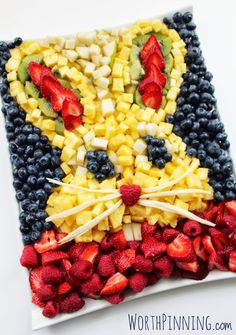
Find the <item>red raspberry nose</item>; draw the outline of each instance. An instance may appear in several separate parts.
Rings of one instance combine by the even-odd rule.
[[[141,187],[138,185],[132,184],[134,185],[122,185],[120,188],[121,197],[123,201],[126,206],[131,206],[135,205],[138,201],[140,197],[141,193]]]

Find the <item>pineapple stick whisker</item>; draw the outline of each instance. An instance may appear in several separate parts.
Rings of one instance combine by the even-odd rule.
[[[158,197],[163,197],[176,195],[187,194],[199,194],[208,195],[212,195],[212,192],[200,189],[181,189],[177,190],[173,190],[169,191],[161,192],[146,194],[142,194],[140,197],[140,199],[144,199]]]

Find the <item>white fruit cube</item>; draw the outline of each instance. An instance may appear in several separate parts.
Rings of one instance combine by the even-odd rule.
[[[155,136],[157,134],[157,130],[158,128],[156,124],[154,123],[149,123],[146,125],[146,129],[147,135]]]
[[[95,64],[91,62],[87,62],[85,68],[85,74],[92,74],[94,72],[95,68]]]
[[[77,47],[76,50],[77,54],[78,52],[79,57],[83,58],[84,59],[89,59],[90,54],[89,52],[89,48],[87,47]]]
[[[95,31],[91,31],[93,32],[79,33],[77,35],[77,39],[81,42],[85,44],[90,45],[92,43],[96,36],[96,32]]]
[[[138,154],[142,155],[145,151],[147,147],[146,143],[142,140],[141,139],[137,139],[133,146],[133,148],[137,154]]]
[[[76,170],[76,175],[85,175],[87,172],[87,168],[80,166],[78,166]]]
[[[139,241],[143,240],[142,239],[141,228],[141,224],[135,223],[130,224],[132,225],[132,229],[134,238],[134,240]]]
[[[70,62],[74,62],[78,57],[78,53],[73,50],[67,50],[65,51],[65,55],[69,60]]]
[[[86,153],[86,150],[84,146],[82,146],[78,148],[77,155],[77,160],[78,164],[83,165]]]
[[[135,161],[135,166],[138,166],[139,163],[144,162],[148,162],[148,160],[147,156],[143,155],[137,155]]]
[[[140,136],[143,137],[147,135],[146,128],[146,123],[144,122],[139,122],[137,126],[137,130]]]
[[[109,85],[109,79],[104,77],[102,77],[98,78],[95,82],[96,86],[100,87],[104,89],[106,89]]]
[[[88,133],[83,136],[84,142],[87,144],[93,140],[95,136],[95,134],[93,130],[90,130]]]
[[[132,226],[131,224],[126,224],[124,225],[123,226],[123,232],[125,236],[125,239],[128,241],[133,241],[134,239],[133,233]]]
[[[113,41],[107,44],[103,47],[103,51],[105,55],[106,56],[110,57],[115,51],[116,47],[116,43],[117,42]]]
[[[123,167],[120,165],[118,164],[114,166],[116,173],[118,174],[123,172]]]
[[[92,57],[91,58],[93,63],[97,66],[100,64],[101,56],[99,55],[92,55]]]
[[[98,55],[102,52],[101,51],[99,46],[95,44],[91,44],[89,50],[90,50],[90,54],[93,55]]]
[[[109,58],[111,57],[104,56],[106,57],[102,57],[101,60],[100,59],[102,65],[110,64],[111,59]]]
[[[97,95],[100,100],[107,96],[108,92],[108,90],[106,89],[98,89],[97,91]]]
[[[96,148],[97,149],[99,149],[106,150],[108,145],[108,141],[106,139],[98,138],[94,137],[96,138],[93,138],[92,143],[91,141],[92,146]]]
[[[114,165],[118,164],[118,160],[117,156],[114,152],[110,152],[112,153],[108,153],[110,154],[108,155],[110,160]]]
[[[113,100],[109,98],[108,99],[104,99],[101,101],[101,105],[102,111],[103,116],[106,116],[110,114],[114,113],[115,109]]]
[[[74,49],[75,47],[75,39],[67,39],[65,42],[65,48],[68,49]]]
[[[93,75],[94,79],[97,79],[101,77],[106,77],[111,73],[111,69],[108,65],[104,65],[102,66],[98,69],[95,71],[94,71]]]

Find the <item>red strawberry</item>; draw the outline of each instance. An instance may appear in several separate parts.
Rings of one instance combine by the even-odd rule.
[[[194,260],[196,261],[190,262],[176,262],[176,265],[181,269],[182,269],[196,273],[198,269],[199,265],[198,261]]]
[[[40,82],[43,75],[53,76],[52,72],[51,71],[48,67],[44,66],[32,61],[33,62],[30,62],[28,66],[29,72],[29,73],[34,84],[38,86],[40,85]]]
[[[36,290],[36,293],[40,300],[44,302],[52,299],[55,298],[56,294],[55,288],[51,285],[47,284],[45,285],[43,285]]]
[[[134,185],[134,184],[132,185],[122,185],[120,188],[121,197],[123,201],[126,206],[134,206],[138,201],[140,197],[141,193],[141,187],[138,185]]]
[[[209,273],[209,271],[206,265],[204,264],[200,264],[196,273],[190,271],[184,270],[179,270],[180,272],[180,277],[188,279],[198,280],[202,280],[207,277],[207,276]]]
[[[154,268],[157,270],[157,274],[162,278],[168,278],[171,276],[173,269],[173,264],[171,260],[167,256],[163,256],[155,260],[154,264]]]
[[[87,243],[79,242],[77,243],[71,247],[70,248],[68,251],[69,256],[74,262],[79,259],[80,255],[85,248],[86,244]]]
[[[216,224],[220,224],[222,220],[224,214],[225,204],[226,203],[223,202],[219,203],[218,208],[218,210],[216,219],[215,223],[216,221]]]
[[[71,313],[79,310],[84,306],[85,302],[79,297],[77,293],[73,292],[68,296],[66,296],[62,302],[60,304],[60,310],[65,313]]]
[[[141,245],[141,249],[144,254],[145,257],[147,258],[151,258],[162,253],[166,251],[166,244],[162,242],[158,241],[153,237],[146,237],[148,238],[144,239]]]
[[[67,293],[72,289],[72,285],[71,285],[67,282],[66,281],[62,283],[58,286],[57,293],[58,295],[62,295]]]
[[[47,265],[49,266],[44,266],[42,269],[42,274],[41,274],[43,281],[47,284],[57,284],[62,282],[63,280],[63,275],[62,273],[56,266],[52,265]]]
[[[231,200],[233,201],[229,201],[225,203],[225,206],[228,212],[232,215],[236,217],[236,200]]]
[[[143,289],[147,286],[148,280],[148,276],[142,273],[133,273],[129,278],[129,285],[132,291],[136,293],[143,291]]]
[[[123,293],[124,292],[118,292],[120,293],[116,293],[109,295],[104,296],[104,299],[110,303],[111,304],[117,304],[121,303],[124,299],[125,297]]]
[[[217,253],[213,252],[209,255],[208,260],[208,269],[211,270],[215,268],[216,268],[221,271],[226,271],[228,270],[226,266],[225,266],[223,261],[221,257]]]
[[[169,256],[177,261],[190,262],[194,260],[195,259],[195,255],[191,239],[187,236],[181,233],[171,242],[171,243],[167,245],[167,253]]]
[[[231,237],[231,241],[234,246],[236,246],[236,231]]]
[[[32,296],[32,303],[42,308],[43,307],[45,306],[45,302],[41,301],[37,295],[38,294],[33,293]]]
[[[37,266],[39,262],[38,257],[33,246],[32,245],[28,245],[24,247],[22,254],[20,258],[20,261],[21,265],[27,268],[37,267],[35,266]]]
[[[149,224],[147,220],[144,220],[141,224],[141,231],[142,239],[143,239],[149,236],[153,236],[156,230],[156,226],[154,225]]]
[[[45,306],[42,313],[44,317],[52,318],[56,316],[59,312],[60,308],[59,309],[59,304],[57,302],[53,301],[48,301]]]
[[[123,250],[113,255],[114,262],[116,267],[118,271],[122,273],[133,265],[135,261],[135,250],[131,249],[125,249],[127,250]]]
[[[167,244],[173,241],[178,235],[180,233],[179,230],[171,228],[165,228],[163,231],[162,237],[162,241]]]
[[[144,64],[145,69],[147,69],[149,68],[151,64],[155,64],[157,68],[163,69],[165,67],[165,63],[163,57],[159,53],[155,52],[153,52],[153,53],[149,55],[147,59],[145,59]]]
[[[158,91],[162,92],[162,87],[161,83],[159,79],[156,79],[152,77],[145,77],[145,79],[141,81],[138,88],[140,93],[143,94],[146,92]]]
[[[164,87],[166,83],[166,77],[156,65],[152,63],[149,67],[147,71],[146,70],[145,79],[151,78],[149,79],[151,79],[161,87]]]
[[[113,248],[117,250],[121,250],[126,248],[127,244],[127,242],[124,234],[122,229],[121,231],[114,233],[110,235],[110,242]]]
[[[198,236],[193,240],[193,244],[194,250],[198,258],[199,257],[201,260],[206,261],[207,259],[207,255],[205,251],[204,247],[202,243],[202,238],[201,236]]]
[[[66,98],[63,103],[62,108],[62,116],[66,130],[72,130],[76,128],[80,125],[82,124],[82,117],[81,117],[83,113],[83,107],[79,101],[73,101]]]
[[[34,246],[37,252],[41,254],[47,251],[57,249],[58,245],[57,240],[56,242],[55,234],[54,230],[50,230],[48,231],[44,231],[41,236],[40,240],[35,243]]]
[[[215,253],[215,249],[212,243],[212,240],[210,236],[208,235],[203,235],[202,237],[202,241],[205,251],[210,254],[213,253]]]
[[[118,272],[108,279],[105,285],[101,291],[100,294],[103,295],[116,293],[124,290],[128,284],[129,282],[129,280],[122,274]]]
[[[29,280],[31,288],[32,291],[34,292],[42,286],[44,285],[44,283],[41,274],[42,276],[42,267],[38,267],[40,268],[36,268],[30,271]]]
[[[98,275],[99,274],[94,273],[90,279],[86,281],[84,281],[81,285],[81,293],[86,296],[90,296],[96,294],[98,294],[101,290],[103,288],[103,284],[102,284],[100,279]]]
[[[98,263],[97,269],[97,273],[101,276],[106,277],[110,277],[115,274],[116,271],[115,266],[113,262],[112,257],[111,255],[102,255]]]
[[[148,259],[146,258],[142,255],[137,255],[135,259],[134,267],[135,271],[139,272],[148,273],[152,271],[153,269],[153,263],[151,259]]]
[[[60,84],[56,78],[51,75],[47,75],[49,74],[47,73],[41,75],[40,84],[40,91],[42,95],[45,99],[50,99],[50,93],[48,89],[48,81],[50,80],[50,83],[54,83],[55,85]],[[48,79],[49,77],[50,79]]]
[[[57,232],[56,236],[56,240],[59,241],[68,235],[68,233],[62,232]]]
[[[82,252],[81,253],[79,257],[80,260],[86,260],[92,263],[93,263],[95,259],[98,254],[98,244],[94,242],[90,242],[92,243],[86,243],[86,245]]]
[[[202,230],[200,223],[196,222],[198,221],[189,220],[185,222],[183,228],[183,233],[190,237],[195,237],[201,234]]]
[[[236,251],[232,251],[230,254],[229,259],[229,267],[230,271],[235,272],[236,272]]]
[[[159,279],[157,275],[154,273],[149,273],[147,274],[148,280],[147,286],[153,285],[157,283]]]
[[[144,92],[144,93],[141,98],[142,102],[148,107],[157,110],[160,108],[162,101],[162,91],[160,90],[156,90],[154,91],[150,91]]]
[[[162,239],[162,231],[159,230],[155,232],[153,236],[156,240],[161,241]]]
[[[66,98],[70,100],[77,101],[78,101],[78,99],[75,93],[68,89],[62,86],[59,81],[57,81],[54,77],[48,76],[44,76],[43,79],[43,83],[42,83],[44,94],[46,94],[50,98],[53,109],[57,112],[61,111],[62,109],[63,103]]]
[[[87,260],[79,260],[73,264],[69,271],[70,276],[74,279],[77,280],[87,280],[92,276],[93,272],[93,266],[91,262]]]
[[[212,222],[215,222],[216,220],[217,215],[218,211],[218,207],[213,205],[212,204],[212,208],[211,206],[208,211],[205,215],[205,219]]]
[[[72,265],[70,261],[66,259],[62,259],[61,263],[61,267],[62,271],[66,274],[68,273]]]
[[[136,241],[135,240],[131,241],[128,241],[128,247],[136,251],[139,250],[140,246],[140,241]]]
[[[220,231],[218,229],[214,228],[209,228],[209,230],[208,230],[211,236],[214,247],[215,247],[216,251],[220,251],[221,250],[225,247],[229,245],[230,241],[228,237]]]
[[[60,251],[48,251],[42,254],[42,263],[43,265],[47,265],[50,264],[55,263],[63,259],[67,259],[69,257],[67,253]]]
[[[111,244],[109,240],[109,236],[110,235],[106,234],[100,244],[100,247],[103,252],[110,252],[111,248]]]
[[[147,41],[144,45],[141,51],[141,58],[144,63],[148,58],[149,56],[155,52],[162,56],[162,50],[160,45],[155,35],[151,35]]]
[[[221,232],[227,235],[229,235],[233,233],[236,229],[236,217],[232,215],[226,215],[221,219],[221,223],[218,226]]]

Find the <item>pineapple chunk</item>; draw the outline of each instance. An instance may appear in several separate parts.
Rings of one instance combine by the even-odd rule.
[[[115,228],[119,227],[122,223],[123,216],[125,211],[125,206],[123,203],[116,211],[109,216],[110,224],[111,222],[112,227]]]

